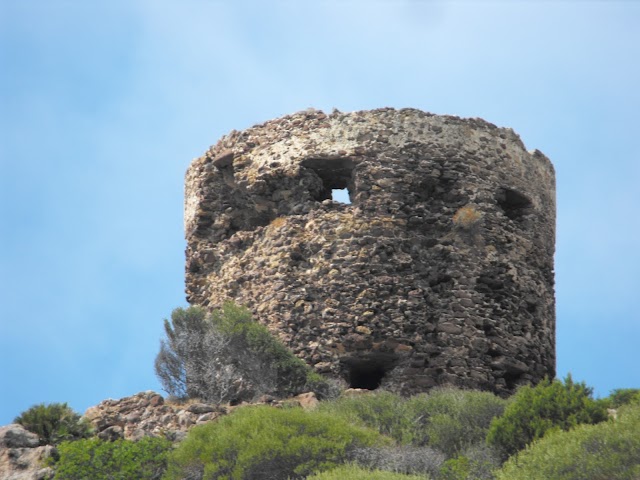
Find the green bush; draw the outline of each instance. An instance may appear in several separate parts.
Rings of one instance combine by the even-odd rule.
[[[497,480],[634,480],[640,478],[640,405],[629,405],[620,409],[618,420],[613,420],[595,425],[580,425],[569,431],[557,431],[551,432],[533,443],[523,451],[510,458],[497,473]]]
[[[640,389],[628,388],[623,389],[619,389],[613,390],[609,396],[603,401],[606,401],[609,408],[618,408],[624,405],[632,403],[640,403]]]
[[[449,458],[455,457],[463,451],[471,446],[484,443],[488,431],[492,421],[504,412],[507,402],[491,393],[478,391],[468,391],[450,388],[432,390],[429,394],[414,396],[408,400],[405,407],[409,413],[413,426],[410,436],[411,443],[418,445],[426,445],[441,451]]]
[[[511,455],[522,449],[533,440],[540,438],[548,431],[552,429],[567,430],[579,424],[594,424],[607,419],[606,404],[595,400],[591,396],[592,391],[583,383],[574,383],[569,374],[564,382],[556,380],[552,382],[546,379],[534,387],[526,386],[520,388],[512,398],[503,415],[493,421],[487,437],[487,441],[503,451],[506,456]]]
[[[492,448],[486,445],[479,444],[465,450],[462,454],[454,458],[447,460],[442,466],[438,476],[438,480],[493,480],[495,477],[493,473],[501,464],[499,456]]]
[[[371,470],[355,465],[345,465],[334,469],[319,473],[307,477],[308,480],[389,480],[429,480],[429,477],[414,475],[407,475],[385,471],[375,470]]]
[[[170,456],[165,480],[192,479],[234,479],[303,478],[312,473],[332,468],[345,461],[350,451],[357,447],[390,442],[373,430],[350,425],[332,415],[316,411],[307,412],[299,408],[282,409],[265,406],[240,408],[217,422],[194,427]]]
[[[443,464],[438,477],[439,480],[466,480],[470,477],[471,471],[471,462],[466,456],[460,456],[448,460]]]
[[[81,419],[80,415],[75,412],[65,403],[59,403],[43,404],[45,403],[33,406],[14,419],[14,423],[22,425],[25,429],[38,435],[42,445],[56,445],[63,441],[84,438],[90,436],[91,430],[88,424]]]
[[[436,477],[443,463],[446,459],[443,453],[426,446],[420,447],[409,445],[401,445],[399,446],[382,446],[362,447],[355,449],[349,458],[356,464],[367,469],[386,471],[403,474],[423,475]]]
[[[166,467],[166,457],[172,443],[166,439],[146,437],[136,442],[121,439],[113,442],[104,441],[96,438],[68,442],[64,442],[58,446],[59,459],[55,465],[55,472],[54,480],[155,480],[160,479]]]
[[[406,443],[405,438],[409,435],[412,425],[412,421],[405,408],[406,400],[399,396],[389,392],[382,391],[358,396],[344,396],[329,402],[322,402],[319,406],[319,410],[339,417],[348,422],[363,425],[373,429],[384,435],[392,437],[397,441]]]
[[[468,391],[450,388],[432,390],[429,394],[422,394],[406,399],[388,392],[381,392],[355,397],[343,397],[331,402],[322,402],[320,409],[338,416],[353,423],[358,423],[377,430],[384,435],[390,436],[400,443],[431,447],[442,452],[449,458],[456,456],[464,449],[479,443],[484,443],[489,427],[493,419],[503,413],[507,402],[490,393],[475,391]]]
[[[178,308],[171,313],[171,321],[164,319],[164,325],[166,340],[161,340],[160,351],[155,360],[155,371],[165,391],[175,398],[184,399],[201,395],[202,382],[198,379],[203,376],[202,370],[208,358],[207,348],[213,347],[205,344],[205,334],[210,331],[210,325],[207,319],[206,311],[202,307],[194,306],[186,309]]]
[[[304,362],[295,356],[263,326],[253,320],[249,311],[228,301],[222,308],[209,315],[201,307],[178,308],[172,312],[171,321],[165,320],[166,339],[161,341],[161,347],[155,362],[156,373],[166,391],[172,396],[178,398],[198,398],[215,403],[250,401],[264,394],[287,396],[300,393],[306,386],[320,388],[323,379],[312,372]]]
[[[272,335],[266,327],[254,321],[249,311],[230,302],[226,302],[221,310],[214,311],[211,317],[212,325],[240,351],[233,352],[237,355],[244,357],[250,352],[258,357],[268,371],[274,371],[276,376],[276,389],[274,393],[286,396],[300,392],[309,381],[315,382],[320,381],[322,377],[312,371],[302,360],[297,357],[276,338]]]

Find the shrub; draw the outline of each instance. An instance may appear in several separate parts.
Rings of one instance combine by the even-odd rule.
[[[640,405],[629,405],[620,409],[619,419],[594,425],[580,425],[569,431],[553,431],[533,443],[523,451],[509,459],[497,473],[497,480],[582,480],[586,479],[603,480],[634,480],[640,478]]]
[[[239,479],[302,478],[314,472],[328,469],[344,462],[350,452],[357,447],[388,443],[388,441],[372,430],[347,424],[333,415],[316,411],[307,412],[299,408],[280,409],[266,406],[240,408],[217,422],[194,427],[170,456],[165,480],[174,480],[188,478],[192,480],[227,478]]]
[[[146,437],[136,442],[120,439],[113,442],[104,441],[96,438],[61,443],[58,447],[59,459],[55,466],[55,472],[54,480],[78,480],[82,479],[101,480],[153,480],[160,479],[166,467],[166,457],[172,443],[166,439]]]
[[[443,465],[439,474],[439,480],[465,480],[471,476],[471,467],[469,459],[465,455],[447,460]]]
[[[214,326],[229,342],[231,347],[230,353],[234,354],[234,360],[239,362],[246,357],[248,353],[253,354],[260,365],[259,372],[260,377],[266,376],[267,372],[274,374],[275,394],[288,395],[300,392],[305,386],[308,381],[317,381],[322,378],[317,374],[313,373],[303,361],[298,358],[270,333],[267,328],[253,320],[249,311],[245,308],[226,302],[222,309],[212,313],[211,320]]]
[[[185,309],[179,308],[174,310],[171,315],[171,321],[164,319],[164,325],[166,340],[161,340],[160,351],[155,360],[155,371],[165,391],[176,398],[185,398],[198,396],[201,388],[198,378],[202,376],[200,371],[207,359],[206,342],[212,340],[209,335],[205,339],[205,333],[209,331],[209,326],[204,309],[195,306]]]
[[[312,475],[306,478],[309,480],[360,480],[364,479],[371,480],[429,480],[429,477],[413,475],[407,475],[377,470],[371,470],[355,465],[345,465],[334,469]]]
[[[415,396],[407,401],[406,407],[413,424],[409,437],[413,445],[427,445],[443,452],[449,458],[454,457],[470,446],[484,442],[492,420],[503,413],[506,405],[506,401],[488,392],[468,391],[450,388],[432,390],[429,394]]]
[[[330,402],[324,402],[319,405],[320,410],[342,418],[348,422],[360,424],[373,429],[384,435],[389,436],[402,443],[412,427],[412,420],[407,414],[405,407],[406,401],[397,395],[383,391],[360,396],[344,396]]]
[[[625,389],[617,389],[612,391],[609,397],[605,399],[609,408],[618,408],[624,405],[632,403],[640,403],[640,389],[627,388]]]
[[[384,447],[362,447],[354,450],[350,457],[355,463],[363,467],[373,470],[391,471],[395,473],[437,476],[441,466],[446,459],[443,454],[429,447],[418,447],[407,445]]]
[[[487,445],[479,444],[466,449],[460,456],[448,460],[443,464],[438,477],[439,480],[493,480],[495,477],[493,473],[501,464],[500,458],[497,452]]]
[[[579,424],[594,424],[608,419],[605,403],[596,401],[591,396],[592,390],[583,383],[574,383],[569,374],[564,382],[556,380],[552,382],[546,379],[534,387],[526,386],[521,387],[516,393],[501,417],[494,420],[487,436],[487,441],[501,450],[507,455],[511,455],[520,450],[532,441],[543,436],[546,432],[552,429],[567,430]]]
[[[383,392],[357,397],[342,397],[332,402],[325,402],[320,405],[320,409],[341,417],[348,421],[362,424],[394,439],[398,442],[418,446],[428,446],[445,453],[448,458],[453,457],[469,446],[484,442],[491,422],[505,410],[506,401],[490,393],[475,391],[468,391],[450,388],[432,390],[429,394],[416,395],[407,400],[388,392]]]
[[[250,312],[231,303],[225,303],[222,309],[209,315],[200,307],[179,308],[173,311],[170,322],[165,320],[166,340],[161,340],[161,347],[155,362],[156,373],[166,391],[176,398],[199,398],[211,402],[238,402],[244,400],[250,401],[266,393],[283,396],[299,393],[309,383],[321,383],[322,379],[314,375],[302,360],[296,357],[263,326],[252,320]]]
[[[23,412],[19,416],[14,419],[14,423],[22,425],[25,429],[38,435],[42,445],[56,445],[62,441],[85,438],[91,435],[91,430],[88,424],[81,419],[80,415],[75,412],[65,403],[56,403],[46,404],[42,403],[34,406]]]

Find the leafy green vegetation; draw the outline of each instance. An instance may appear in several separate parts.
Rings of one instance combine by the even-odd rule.
[[[383,390],[356,396],[338,396],[338,389],[299,360],[263,326],[253,320],[248,310],[226,302],[222,308],[210,313],[199,307],[173,310],[170,321],[165,319],[165,336],[155,363],[156,372],[166,392],[180,399],[195,398],[214,403],[251,401],[264,394],[286,397],[313,389],[323,400],[313,412],[299,408],[262,406],[240,407],[220,420],[192,428],[185,439],[174,446],[168,439],[146,438],[137,442],[122,440],[108,442],[90,437],[91,429],[67,404],[34,405],[14,420],[39,436],[42,444],[58,445],[57,452],[49,461],[55,467],[55,480],[97,479],[203,480],[216,479],[374,479],[489,480],[552,479],[556,480],[603,479],[640,479],[640,389],[617,389],[604,399],[594,401],[590,387],[567,378],[521,387],[508,401],[486,392],[441,388],[407,398]],[[612,412],[609,422],[607,408],[618,409]]]
[[[502,414],[506,405],[506,401],[490,393],[475,391],[467,391],[449,388],[434,390],[428,394],[417,395],[408,399],[386,392],[375,393],[360,397],[343,397],[331,402],[323,402],[319,408],[352,422],[356,422],[377,430],[382,434],[390,436],[398,442],[418,446],[429,446],[442,452],[448,457],[453,457],[467,447],[484,442],[492,420]]]
[[[348,422],[365,426],[373,429],[384,435],[389,436],[402,443],[410,443],[412,428],[412,421],[406,409],[406,400],[393,393],[381,391],[360,396],[343,396],[328,402],[322,402],[319,406],[320,411],[339,417]]]
[[[614,390],[609,398],[593,400],[590,389],[568,377],[565,381],[545,381],[535,387],[523,387],[508,401],[488,393],[444,388],[407,398],[383,391],[322,401],[313,412],[291,407],[252,406],[236,408],[233,413],[214,422],[192,428],[184,441],[172,446],[167,439],[146,438],[138,442],[120,440],[108,442],[95,438],[76,440],[90,433],[66,404],[40,405],[22,413],[23,420],[31,419],[49,440],[77,439],[60,443],[54,458],[55,480],[102,479],[204,480],[213,479],[355,479],[508,480],[539,479],[572,480],[593,479],[634,480],[640,476],[640,399],[636,389]],[[606,407],[617,406],[617,415],[607,420]],[[70,435],[79,424],[81,430]]]
[[[217,422],[194,427],[169,457],[169,464],[165,480],[175,480],[187,478],[214,479],[303,478],[312,473],[332,468],[345,462],[350,451],[356,447],[390,443],[373,430],[351,425],[329,414],[315,411],[307,412],[299,408],[280,409],[266,406],[240,408]]]
[[[371,470],[355,465],[349,464],[330,470],[312,475],[307,477],[308,480],[392,480],[429,480],[429,478],[421,475],[408,475],[378,470]]]
[[[478,444],[467,449],[460,455],[454,458],[447,460],[442,466],[437,477],[440,480],[491,480],[495,478],[493,473],[501,464],[499,456],[491,447],[482,444]]]
[[[228,301],[221,309],[208,314],[201,307],[178,308],[172,312],[171,321],[165,320],[166,339],[161,341],[161,347],[155,362],[156,373],[165,390],[171,395],[178,398],[198,398],[214,403],[250,401],[264,394],[271,394],[282,397],[299,393],[306,388],[321,389],[324,381],[320,376],[312,372],[304,362],[295,356],[263,326],[253,320],[249,311]]]
[[[89,425],[81,420],[80,415],[74,411],[65,403],[56,403],[46,404],[42,403],[34,406],[23,412],[19,416],[14,419],[14,423],[22,425],[25,429],[38,435],[40,440],[41,445],[56,445],[63,441],[84,438],[90,436],[91,432]]]
[[[433,390],[428,394],[417,395],[407,400],[406,406],[413,424],[411,436],[411,443],[418,445],[427,445],[442,452],[449,458],[454,457],[469,447],[480,444],[484,444],[487,433],[493,420],[502,414],[506,406],[506,401],[488,392],[469,391],[450,388]]]
[[[227,302],[222,309],[214,312],[211,316],[211,321],[214,327],[232,344],[237,342],[239,347],[247,347],[248,351],[254,353],[261,361],[266,363],[267,369],[276,371],[276,382],[277,392],[283,395],[298,393],[305,385],[309,375],[316,379],[320,378],[311,375],[307,366],[302,360],[296,357],[262,325],[253,320],[250,313],[246,308]],[[243,351],[239,353],[244,356],[247,352]]]
[[[53,480],[79,480],[83,479],[100,480],[155,480],[160,479],[166,467],[166,457],[172,443],[165,439],[148,437],[136,442],[121,439],[113,442],[104,441],[97,438],[86,439],[61,443],[58,447],[59,460],[54,466],[56,472]]]
[[[591,396],[592,390],[583,383],[574,383],[569,374],[564,382],[544,380],[534,387],[526,386],[520,388],[512,398],[503,415],[493,421],[487,437],[488,442],[503,451],[506,456],[512,455],[522,449],[533,440],[540,438],[547,432],[554,429],[567,430],[580,424],[593,424],[607,420],[606,403],[594,400]]]
[[[356,448],[349,456],[351,461],[360,466],[372,470],[377,470],[403,474],[425,475],[428,477],[436,478],[445,459],[445,455],[436,450],[426,446],[420,447],[409,445],[397,445],[393,446],[377,446]]]
[[[498,480],[582,480],[586,479],[603,480],[633,480],[640,477],[640,405],[636,404],[621,408],[618,419],[593,425],[579,425],[568,431],[553,431],[536,441],[524,450],[509,459],[497,474]]]
[[[640,403],[640,389],[627,388],[623,389],[616,389],[611,392],[610,396],[605,399],[606,404],[610,408],[618,408],[624,405],[632,403]]]

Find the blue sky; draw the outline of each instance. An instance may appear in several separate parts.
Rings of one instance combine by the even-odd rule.
[[[529,149],[538,148],[554,161],[557,174],[558,212],[556,267],[558,375],[586,381],[601,397],[614,388],[640,387],[638,291],[640,287],[640,116],[640,3],[628,1],[499,2],[357,1],[128,1],[0,0],[0,365],[0,426],[36,402],[66,402],[80,412],[102,400],[160,388],[152,369],[162,333],[162,321],[176,306],[184,306],[183,176],[189,163],[227,132],[310,107],[349,111],[387,106],[418,108],[435,113],[481,118],[517,131]]]

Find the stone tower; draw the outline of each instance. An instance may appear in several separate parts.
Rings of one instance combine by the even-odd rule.
[[[228,298],[246,306],[292,350],[321,373],[342,378],[353,387],[374,389],[379,386],[407,394],[446,384],[510,394],[520,384],[555,376],[555,312],[553,259],[555,238],[555,177],[552,163],[539,151],[527,152],[517,133],[482,120],[433,115],[416,109],[382,109],[349,113],[308,110],[228,134],[189,167],[186,177],[185,224],[187,244],[186,286],[189,303],[215,308]],[[332,190],[347,189],[350,204],[332,200]]]

